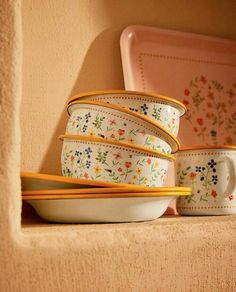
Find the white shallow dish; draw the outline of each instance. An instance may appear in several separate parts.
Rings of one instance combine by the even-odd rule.
[[[161,196],[157,197],[135,197],[113,198],[82,199],[66,199],[48,200],[44,199],[38,200],[25,200],[31,205],[32,205],[40,217],[49,222],[62,223],[101,223],[147,221],[156,219],[164,214],[169,204],[176,196]]]

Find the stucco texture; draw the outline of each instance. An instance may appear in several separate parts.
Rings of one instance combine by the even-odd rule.
[[[118,46],[119,34],[123,27],[133,22],[192,31],[235,38],[236,34],[232,18],[235,5],[235,1],[200,1],[191,4],[187,1],[149,1],[148,5],[141,1],[25,1],[21,9],[20,1],[1,0],[0,5],[0,121],[1,128],[0,143],[0,232],[1,236],[0,253],[0,291],[6,292],[79,291],[210,291],[236,291],[236,216],[208,217],[169,217],[150,222],[129,224],[72,225],[46,224],[35,217],[21,222],[20,169],[53,172],[60,171],[57,159],[61,147],[54,143],[56,135],[63,130],[65,120],[64,113],[65,102],[71,93],[86,90],[119,87],[123,86]],[[201,21],[194,15],[201,13]]]

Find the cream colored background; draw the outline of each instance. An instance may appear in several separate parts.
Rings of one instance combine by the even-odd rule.
[[[228,38],[236,39],[236,2],[232,0],[201,0],[197,1],[185,0],[119,0],[23,0],[22,4],[23,22],[23,94],[21,110],[22,145],[21,151],[22,171],[37,171],[60,174],[60,157],[61,143],[57,140],[58,135],[64,132],[67,116],[65,110],[66,101],[71,95],[85,91],[111,89],[124,89],[119,44],[119,38],[122,31],[126,26],[133,24],[139,24]]]

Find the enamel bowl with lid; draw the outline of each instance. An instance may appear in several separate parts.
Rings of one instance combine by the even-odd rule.
[[[184,104],[177,100],[172,98],[156,94],[134,91],[116,90],[111,91],[100,91],[90,92],[73,96],[69,101],[69,104],[75,101],[82,100],[86,100],[99,101],[119,105],[123,107],[127,108],[132,111],[139,113],[159,123],[176,137],[179,131],[179,127],[180,117],[186,112],[186,108]]]

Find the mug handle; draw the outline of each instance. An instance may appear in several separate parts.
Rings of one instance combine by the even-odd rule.
[[[216,160],[216,162],[221,163],[225,163],[228,169],[229,179],[229,181],[227,185],[226,189],[223,195],[223,196],[227,196],[231,194],[235,188],[236,186],[235,172],[235,168],[233,160],[226,156]]]

